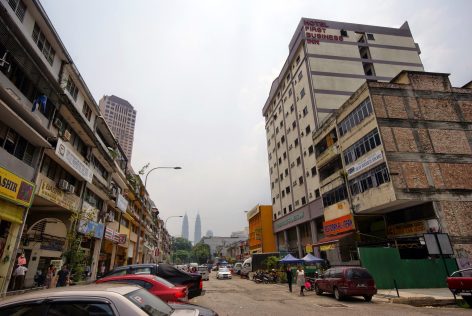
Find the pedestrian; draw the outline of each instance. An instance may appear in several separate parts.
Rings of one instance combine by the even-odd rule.
[[[22,290],[24,286],[24,283],[25,275],[28,270],[27,268],[22,265],[20,265],[15,269],[14,273],[15,279],[15,290]]]
[[[100,271],[102,278],[105,274],[106,270],[105,262],[103,260],[100,267]]]
[[[56,287],[60,287],[67,286],[69,283],[70,272],[67,268],[67,265],[63,265],[61,270],[58,273],[58,279]]]
[[[305,281],[305,275],[304,270],[303,270],[301,265],[299,265],[296,273],[297,277],[296,282],[298,287],[299,285],[300,289],[300,296],[304,296],[304,291],[303,293]]]
[[[55,269],[54,265],[50,264],[47,270],[46,275],[46,288],[51,288],[53,277],[54,279],[55,273]]]
[[[292,282],[293,276],[292,272],[291,267],[292,266],[288,265],[285,270],[287,281],[289,288],[289,292],[292,292]]]

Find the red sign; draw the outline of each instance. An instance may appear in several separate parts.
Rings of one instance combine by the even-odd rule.
[[[354,221],[352,215],[349,214],[335,219],[330,221],[323,222],[324,232],[325,236],[332,235],[337,235],[337,234],[353,230],[355,229]]]

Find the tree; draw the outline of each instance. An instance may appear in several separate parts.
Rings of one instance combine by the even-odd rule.
[[[182,263],[187,263],[189,260],[190,255],[191,255],[190,251],[182,250],[176,250],[173,255],[175,258],[176,263],[178,261],[180,261]]]
[[[186,239],[181,237],[178,237],[174,239],[173,244],[173,248],[175,251],[180,250],[191,251],[192,247],[191,243],[190,241]]]
[[[207,262],[207,261],[210,257],[210,249],[209,245],[200,242],[195,245],[192,249],[192,255],[199,264],[202,264]]]
[[[263,265],[265,266],[267,270],[269,270],[273,269],[277,267],[279,263],[279,258],[275,256],[270,256],[263,261]]]

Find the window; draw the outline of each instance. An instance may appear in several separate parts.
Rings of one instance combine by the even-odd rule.
[[[281,173],[279,179],[280,177],[281,182],[283,179],[283,173]]]
[[[298,138],[294,140],[294,145],[296,148],[299,144],[299,139]]]
[[[311,131],[310,125],[308,125],[305,130],[307,136]]]
[[[371,188],[380,186],[382,184],[390,181],[389,174],[385,163],[380,165],[353,179],[349,181],[349,185],[351,193],[353,196],[363,192]]]
[[[96,208],[100,210],[102,209],[103,204],[103,200],[99,197],[93,192],[87,188],[85,191],[85,195],[84,199],[87,203]],[[122,216],[122,221],[125,220]],[[123,226],[123,221],[122,224]],[[127,227],[129,226],[124,226]]]
[[[75,100],[77,100],[78,90],[77,86],[75,84],[71,78],[70,75],[69,77],[66,84],[66,89],[70,94],[73,98]]]
[[[319,189],[316,189],[315,192],[315,198],[319,198],[320,197],[320,193]]]
[[[69,300],[66,302],[56,302],[50,303],[49,308],[47,314],[49,316],[62,316],[66,315],[89,316],[113,316],[114,314],[109,304],[101,302],[89,302],[91,301],[84,302],[78,301],[76,302]]]
[[[275,198],[272,198],[272,204],[275,205]]]
[[[32,166],[33,163],[33,159],[36,148],[14,130],[5,125],[0,120],[0,147],[2,147],[10,154],[29,165]]]
[[[292,205],[291,204],[287,207],[289,208],[289,212],[292,212],[293,208],[292,210]]]
[[[314,152],[314,147],[312,144],[310,147],[309,145],[308,151],[309,155],[313,154]]]
[[[49,63],[51,65],[53,64],[55,53],[54,49],[52,48],[50,44],[46,39],[45,35],[41,30],[38,24],[36,23],[35,23],[32,35],[33,40],[36,44],[39,49],[43,54],[46,59]]]
[[[306,116],[308,114],[308,110],[306,106],[303,110],[303,116]]]
[[[281,138],[281,143],[283,144],[285,142],[285,138],[283,135]]]
[[[290,107],[290,112],[292,113],[295,109],[294,105],[292,104]]]
[[[286,208],[283,208],[283,213],[284,215],[288,212],[286,212]]]
[[[301,70],[300,73],[298,75],[298,80],[301,80],[303,78],[303,74]]]
[[[343,154],[345,163],[347,165],[353,162],[358,159],[365,154],[369,152],[381,144],[380,137],[377,128],[373,130],[345,150]]]
[[[282,198],[285,197],[285,191],[282,191]]]
[[[132,272],[132,274],[152,274],[151,267],[141,267],[137,268],[134,268]]]
[[[287,195],[288,194],[292,191],[291,190],[289,186],[288,185],[285,190]]]
[[[292,94],[292,89],[289,89],[288,94],[290,97]]]
[[[304,183],[304,180],[302,176],[300,177],[299,178],[299,183],[300,185]]]
[[[300,99],[304,99],[303,98],[305,95],[305,91],[303,87],[302,90],[300,92]]]
[[[295,131],[296,125],[296,121],[293,121],[292,126],[292,127]]]
[[[301,164],[301,157],[297,157],[296,161],[297,165],[297,166]]]
[[[20,0],[9,0],[8,2],[10,6],[15,13],[18,18],[22,23],[23,21],[26,10],[26,5]]]
[[[0,315],[16,315],[20,316],[25,315],[42,315],[43,305],[40,304],[40,302],[29,302],[27,303],[22,303],[12,306],[5,307],[0,309]]]
[[[323,203],[324,207],[326,207],[332,205],[348,198],[346,187],[343,185],[340,186],[328,192],[323,194]]]
[[[107,179],[109,174],[107,170],[105,168],[95,156],[93,156],[93,164],[95,168],[95,172],[96,170],[105,180]]]
[[[370,40],[375,40],[374,35],[370,33],[367,33],[367,39]]]
[[[311,172],[311,176],[315,176],[317,174],[316,167],[315,165],[313,168],[312,166]]]
[[[283,154],[283,159],[285,160],[287,158],[287,154],[285,151]]]
[[[343,29],[340,31],[341,36],[346,36],[347,38],[348,34],[347,31]]]
[[[301,200],[302,205],[305,205],[306,203],[306,198],[304,197],[302,197]]]
[[[300,61],[300,56],[297,56],[296,60],[296,64],[298,64]]]
[[[368,116],[373,112],[372,106],[369,98],[367,98],[343,120],[341,122],[338,126],[340,136],[342,136],[352,129],[352,128],[356,126],[361,122]]]
[[[84,102],[82,112],[88,121],[92,120],[91,119],[92,113],[92,111],[90,107],[87,103]]]

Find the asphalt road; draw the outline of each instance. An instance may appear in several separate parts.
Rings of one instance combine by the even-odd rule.
[[[472,315],[472,310],[455,307],[415,307],[398,304],[391,304],[386,299],[376,297],[369,303],[360,298],[349,298],[343,301],[339,302],[329,295],[318,296],[313,292],[306,292],[306,296],[299,296],[298,291],[290,293],[287,285],[275,284],[260,284],[235,276],[230,280],[217,280],[213,271],[209,281],[204,281],[203,286],[205,291],[204,295],[191,299],[191,302],[213,309],[221,316],[229,315],[233,316],[242,315],[258,316],[267,315],[288,315],[292,316],[305,315],[340,315],[344,316],[363,315],[390,315],[394,316],[407,315]]]

